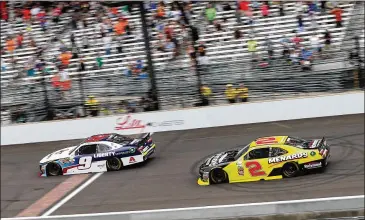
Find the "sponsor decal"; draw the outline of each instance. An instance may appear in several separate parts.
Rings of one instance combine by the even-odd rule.
[[[202,181],[207,182],[209,178],[209,173],[208,172],[204,172],[202,175]]]
[[[317,168],[322,167],[322,163],[320,162],[314,162],[310,163],[304,164],[304,168],[309,169],[313,169]]]
[[[115,130],[120,130],[139,129],[143,129],[147,127],[163,127],[170,126],[183,125],[185,121],[181,120],[174,120],[158,122],[150,122],[144,123],[142,120],[134,119],[131,115],[127,115],[123,117],[117,119],[116,123],[117,125],[115,128]]]
[[[101,164],[99,165],[96,166],[101,169],[105,168],[106,164]]]
[[[316,154],[313,150],[312,152],[311,150],[310,155],[314,157]]]
[[[244,176],[244,169],[242,165],[242,162],[237,162],[238,175],[243,176]]]
[[[136,161],[134,157],[130,157],[129,162],[130,163],[135,163]]]
[[[210,162],[211,165],[217,165],[220,158],[223,154],[224,153],[219,153],[221,154],[218,154],[213,157],[212,158]]]
[[[131,153],[129,149],[128,151],[126,151],[116,152],[116,155],[123,155],[130,154]]]
[[[115,152],[107,152],[103,153],[98,153],[93,155],[95,159],[96,158],[105,157],[115,156]]]
[[[70,164],[75,162],[74,158],[68,157],[67,158],[59,159],[59,161],[62,165],[65,164]]]
[[[277,163],[290,160],[299,159],[308,157],[308,154],[306,153],[298,153],[296,154],[295,154],[283,156],[275,157],[271,158],[270,157],[268,162],[269,164],[273,163]]]
[[[135,153],[136,149],[134,148],[130,148],[129,151],[131,153]]]
[[[115,130],[122,130],[133,129],[144,128],[146,127],[141,120],[133,119],[131,115],[128,115],[117,119],[117,127],[116,125]]]

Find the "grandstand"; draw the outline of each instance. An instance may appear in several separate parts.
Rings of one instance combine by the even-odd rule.
[[[360,40],[362,60],[364,60],[364,2],[340,1],[338,5],[342,10],[343,27],[336,27],[335,16],[329,12],[334,5],[329,4],[326,12],[316,11],[314,17],[317,28],[313,30],[311,17],[303,11],[304,31],[298,33],[304,47],[310,47],[310,37],[314,35],[323,35],[327,29],[331,33],[332,41],[330,50],[323,51],[322,56],[315,56],[311,70],[303,72],[301,66],[289,64],[282,56],[283,47],[280,43],[284,36],[290,38],[295,36],[294,30],[298,30],[297,13],[298,3],[287,1],[283,3],[284,16],[280,15],[279,3],[270,2],[270,16],[265,18],[261,14],[260,10],[253,10],[253,24],[247,24],[247,16],[242,14],[237,18],[236,2],[229,2],[231,9],[220,9],[223,2],[215,2],[217,11],[215,20],[221,24],[222,30],[218,31],[204,19],[204,12],[209,2],[199,1],[192,3],[188,23],[198,29],[200,38],[193,46],[198,46],[200,42],[204,42],[208,63],[194,67],[186,50],[184,41],[184,33],[188,32],[188,41],[192,41],[191,31],[184,31],[179,23],[170,24],[181,47],[176,58],[173,51],[158,51],[160,33],[155,25],[161,23],[165,26],[176,18],[174,10],[166,5],[166,15],[174,15],[160,21],[156,21],[156,2],[144,4],[146,11],[141,12],[141,5],[137,3],[129,4],[128,9],[123,5],[117,5],[118,16],[110,15],[110,6],[91,1],[88,13],[81,13],[82,19],[77,22],[77,28],[72,28],[71,21],[77,12],[71,3],[62,14],[57,24],[52,21],[52,13],[47,14],[47,30],[43,31],[40,22],[36,20],[31,25],[15,20],[1,21],[1,44],[5,46],[7,37],[25,32],[24,47],[11,54],[7,52],[1,54],[1,61],[6,67],[1,70],[1,83],[2,121],[9,121],[14,112],[25,111],[27,121],[43,121],[50,107],[61,114],[75,116],[80,110],[87,95],[94,95],[101,101],[104,108],[115,111],[118,101],[125,100],[135,103],[151,89],[151,79],[126,76],[125,72],[129,64],[142,60],[144,66],[148,66],[147,53],[151,52],[153,71],[155,78],[159,102],[162,109],[168,109],[192,106],[199,101],[198,86],[200,80],[212,89],[214,95],[210,98],[213,104],[227,103],[224,96],[225,85],[244,83],[250,89],[249,100],[260,100],[303,95],[308,93],[341,92],[354,89],[354,71],[358,66],[357,61],[349,61],[349,53],[357,47],[352,37],[359,36]],[[79,58],[71,58],[67,70],[72,80],[72,86],[66,100],[61,99],[58,92],[52,87],[52,77],[59,72],[58,58],[61,53],[60,48],[63,44],[65,48],[77,48],[77,54],[84,59],[85,71],[79,72]],[[113,39],[110,43],[111,53],[106,55],[106,44],[100,32],[101,21],[109,18],[114,26],[121,16],[128,20],[130,31],[119,40],[113,31],[109,33]],[[48,73],[45,75],[36,69],[35,76],[25,76],[24,69],[31,62],[36,62],[38,49],[44,48],[43,55]],[[269,61],[265,42],[268,37],[273,42],[274,56],[267,67],[259,64]],[[255,39],[257,43],[257,59],[252,63],[252,56],[247,47],[248,39]],[[23,2],[9,1],[6,6],[10,13],[25,7]],[[144,36],[142,16],[147,18],[148,36]],[[103,68],[96,67],[96,57],[103,57]],[[242,38],[234,39],[234,33],[237,29],[244,33]],[[149,38],[150,52],[145,46],[145,37]],[[28,46],[32,38],[37,47]],[[75,37],[75,47],[71,41],[71,34]],[[122,54],[117,51],[117,46],[122,46]],[[84,47],[85,37],[88,42],[88,48]],[[102,17],[97,16],[103,10]]]

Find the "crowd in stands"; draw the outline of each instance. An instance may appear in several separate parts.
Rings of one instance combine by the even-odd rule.
[[[317,16],[323,14],[332,14],[337,29],[343,27],[342,17],[343,11],[336,1],[295,1],[297,27],[289,34],[282,35],[279,43],[281,48],[279,53],[271,35],[266,36],[263,41],[258,40],[253,26],[267,18],[274,16],[282,17],[286,15],[285,1],[276,1],[238,0],[234,2],[212,2],[204,5],[204,9],[198,13],[193,8],[199,1],[170,2],[166,1],[146,2],[145,7],[146,11],[150,16],[148,21],[152,51],[154,58],[167,57],[172,61],[184,56],[189,58],[192,69],[210,64],[209,44],[201,38],[202,33],[209,34],[222,33],[227,30],[228,20],[223,16],[217,16],[219,12],[235,10],[237,26],[230,37],[239,42],[245,39],[244,46],[251,55],[252,66],[256,68],[269,68],[276,59],[282,59],[290,65],[298,65],[304,70],[310,70],[314,60],[318,57],[327,56],[325,52],[330,50],[332,42],[332,33],[327,29],[324,34],[321,30],[321,24],[317,23]],[[77,66],[77,71],[84,73],[90,70],[104,70],[107,59],[115,59],[109,56],[121,54],[117,59],[124,60],[124,40],[133,38],[141,33],[137,32],[137,27],[130,23],[128,18],[131,14],[132,4],[121,7],[104,5],[99,2],[69,2],[27,2],[11,11],[5,2],[1,2],[1,19],[5,22],[14,26],[20,23],[26,24],[26,29],[19,31],[11,28],[6,34],[5,44],[1,46],[1,55],[10,55],[8,61],[1,64],[1,72],[6,71],[10,67],[18,71],[17,78],[32,77],[42,75],[52,75],[52,86],[60,93],[60,99],[66,100],[69,96],[68,91],[73,88],[69,70]],[[53,36],[48,44],[41,44],[35,41],[32,29],[34,24],[39,24],[45,36],[51,28],[59,24],[66,13],[71,18],[70,23],[65,25],[72,30],[66,43],[62,34]],[[120,72],[121,76],[145,80],[149,77],[145,59],[137,58],[133,61],[129,61]],[[230,84],[226,85],[225,96],[228,103],[243,102],[248,102],[248,89],[243,83],[237,88]],[[36,52],[25,64],[19,64],[16,52],[25,48],[35,48]],[[203,99],[203,105],[208,105],[212,92],[206,84],[200,88]],[[103,52],[98,51],[92,56],[84,56],[82,51],[92,49],[95,44],[102,44]],[[151,110],[151,93],[141,100],[140,106],[147,111]],[[95,106],[89,111],[92,116],[97,115],[95,98],[91,96],[86,102],[86,106]],[[50,56],[46,52],[49,46],[57,47],[57,53]],[[123,103],[124,108],[129,112],[133,112],[136,108]],[[309,30],[313,34],[308,38],[304,38],[301,34]],[[96,33],[92,39],[87,33],[91,27]],[[278,13],[272,11],[273,4],[279,8]],[[86,65],[92,59],[94,63],[92,67]],[[90,18],[97,21],[90,26]],[[56,66],[56,72],[51,71],[51,66]],[[75,35],[76,31],[83,36]],[[311,25],[304,25],[307,21]],[[244,29],[239,25],[245,25]]]

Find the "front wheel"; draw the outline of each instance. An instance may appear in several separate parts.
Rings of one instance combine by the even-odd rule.
[[[222,169],[220,168],[216,168],[210,171],[210,180],[211,180],[213,184],[218,184],[223,183],[228,181],[228,177],[227,173]]]
[[[55,176],[62,175],[62,169],[60,165],[56,163],[52,162],[48,164],[46,168],[47,172],[47,176]]]
[[[292,163],[288,163],[284,165],[282,169],[282,175],[287,178],[289,178],[297,176],[299,173],[299,166],[298,168],[297,164]]]
[[[107,162],[107,167],[108,171],[117,171],[121,169],[122,167],[122,162],[119,158],[115,157],[108,159]]]

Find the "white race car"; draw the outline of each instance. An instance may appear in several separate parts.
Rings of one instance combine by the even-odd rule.
[[[115,171],[119,170],[124,166],[140,163],[148,159],[155,152],[155,145],[151,138],[151,133],[146,134],[136,139],[114,133],[91,136],[77,146],[65,148],[52,153],[43,158],[40,162],[40,176],[52,176],[98,172]]]

